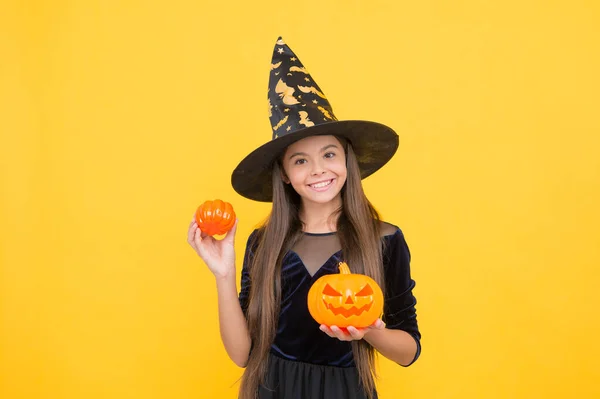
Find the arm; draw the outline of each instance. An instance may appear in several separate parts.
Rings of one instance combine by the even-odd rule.
[[[398,228],[394,234],[386,236],[386,246],[383,257],[384,265],[385,292],[383,321],[378,319],[371,327],[358,329],[354,327],[348,327],[346,332],[335,326],[329,327],[322,325],[320,329],[330,336],[344,341],[364,339],[383,355],[389,359],[405,367],[410,365],[419,357],[421,349],[420,341],[421,335],[418,328],[415,308],[416,300],[412,292],[416,282],[411,278],[410,267],[410,253],[402,233]]]
[[[363,338],[385,357],[405,367],[412,363],[417,353],[417,345],[415,339],[408,333],[402,330],[398,330],[388,329],[384,327],[380,329],[376,328],[368,329],[365,333]]]
[[[335,326],[328,327],[321,324],[321,330],[325,332],[330,336],[342,340],[347,341],[364,339],[379,352],[387,358],[405,367],[407,367],[415,361],[420,347],[414,337],[406,331],[385,328],[385,323],[378,319],[371,327],[359,329],[351,326],[347,327],[347,332]]]
[[[251,341],[245,317],[242,310],[242,305],[238,299],[235,278],[235,262],[234,239],[237,228],[237,220],[231,231],[221,240],[217,240],[201,232],[196,223],[193,219],[188,232],[188,242],[205,263],[215,276],[217,288],[220,335],[228,355],[239,367],[244,367],[247,362],[251,345]]]
[[[420,354],[421,349],[420,342],[421,335],[418,326],[415,306],[417,301],[413,293],[415,282],[412,278],[410,268],[411,254],[401,229],[397,229],[395,233],[386,237],[386,244],[383,256],[385,287],[385,299],[383,320],[386,328],[382,330],[368,329],[365,339],[375,347],[381,354],[405,367],[416,361]]]
[[[236,287],[235,276],[228,276],[224,278],[216,278],[218,297],[218,304],[220,335],[227,353],[234,363],[240,367],[245,367],[249,354],[251,345],[251,341],[246,320],[239,302]]]

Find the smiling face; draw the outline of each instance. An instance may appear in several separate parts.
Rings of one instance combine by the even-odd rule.
[[[337,285],[344,287],[341,292],[328,283],[324,287],[322,293],[323,302],[325,306],[333,315],[348,318],[351,316],[359,316],[365,312],[369,311],[373,303],[374,291],[369,283],[355,279],[353,275],[348,281],[342,281],[338,278]]]
[[[284,181],[290,184],[301,197],[304,202],[311,202],[325,204],[340,198],[340,192],[346,181],[347,174],[345,153],[342,144],[333,136],[312,136],[295,142],[287,148],[282,159],[282,165],[285,172]]]
[[[378,284],[368,276],[360,274],[351,274],[346,264],[342,263],[340,267],[340,274],[332,274],[323,276],[316,281],[309,291],[307,298],[308,309],[312,317],[319,323],[329,326],[334,325],[341,327],[353,326],[359,328],[367,327],[376,321],[383,309],[383,294]]]

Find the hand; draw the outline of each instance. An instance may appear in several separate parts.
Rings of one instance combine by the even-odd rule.
[[[337,338],[342,341],[350,341],[363,339],[365,335],[369,333],[369,331],[374,330],[381,330],[385,328],[385,323],[381,319],[377,319],[372,325],[365,328],[358,328],[351,326],[346,327],[344,330],[334,325],[329,327],[323,324],[320,325],[320,330],[324,332],[329,336],[333,338]]]
[[[228,278],[235,274],[235,259],[234,240],[238,222],[237,218],[233,227],[222,240],[218,240],[212,237],[207,235],[201,231],[196,222],[194,217],[189,225],[188,236],[188,242],[190,245],[203,260],[214,275],[218,278]]]

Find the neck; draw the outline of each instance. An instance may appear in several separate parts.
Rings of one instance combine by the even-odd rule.
[[[334,199],[327,203],[319,203],[304,201],[303,199],[299,217],[304,225],[304,231],[314,233],[325,233],[337,231],[337,215],[335,218],[331,217],[333,213],[337,211],[342,206],[341,196],[339,195]]]

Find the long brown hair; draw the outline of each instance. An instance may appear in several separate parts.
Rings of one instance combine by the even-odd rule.
[[[299,216],[301,204],[301,198],[290,185],[284,183],[281,176],[282,166],[276,161],[273,170],[273,205],[271,213],[256,235],[257,245],[250,267],[250,280],[255,283],[251,285],[247,315],[248,325],[252,343],[248,362],[242,378],[239,399],[255,399],[260,385],[266,376],[270,348],[275,337],[280,306],[281,294],[281,269],[283,256],[291,248],[301,235],[303,226]],[[379,216],[364,194],[357,160],[350,143],[338,138],[346,148],[347,180],[341,191],[342,207],[332,216],[337,216],[337,229],[342,248],[343,255],[353,273],[365,274],[373,278],[383,290],[382,247]],[[372,346],[364,340],[352,341],[353,354],[362,385],[370,399],[375,389],[375,352]]]

